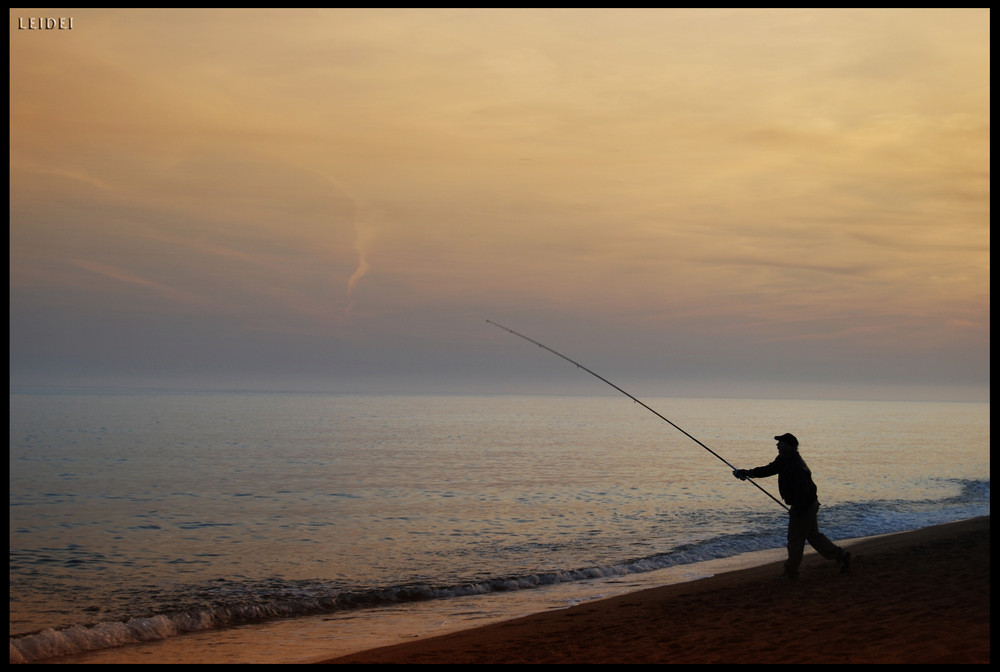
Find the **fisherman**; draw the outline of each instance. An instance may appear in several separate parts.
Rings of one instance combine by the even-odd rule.
[[[735,469],[732,474],[740,480],[769,477],[778,474],[779,494],[789,506],[787,541],[788,558],[785,563],[782,578],[795,579],[798,575],[806,541],[826,559],[833,560],[840,564],[842,574],[849,571],[851,554],[831,541],[818,530],[817,516],[819,505],[816,486],[812,479],[810,470],[798,452],[798,440],[794,435],[788,433],[774,437],[777,442],[778,456],[769,465],[748,469]]]

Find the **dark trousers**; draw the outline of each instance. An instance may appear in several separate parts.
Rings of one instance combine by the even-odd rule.
[[[820,502],[814,501],[811,505],[804,507],[792,507],[789,512],[787,543],[788,558],[785,564],[785,573],[791,575],[797,575],[801,563],[806,542],[825,558],[838,561],[843,557],[844,550],[832,542],[818,530],[817,516]]]

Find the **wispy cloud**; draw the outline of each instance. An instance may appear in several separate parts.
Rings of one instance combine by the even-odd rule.
[[[75,268],[163,301],[268,330],[344,339],[344,348],[406,349],[418,339],[396,340],[410,319],[426,332],[417,361],[456,331],[442,325],[496,305],[557,329],[604,322],[651,343],[675,335],[679,315],[695,345],[738,348],[744,340],[836,341],[893,356],[919,331],[921,343],[962,361],[989,358],[989,12],[979,10],[356,10],[305,11],[82,10],[74,31],[43,42],[11,34],[11,293],[30,286],[32,301],[59,307],[59,288],[73,285]],[[110,283],[73,287],[79,298],[103,306]],[[782,348],[767,353],[781,366]]]
[[[111,279],[121,284],[141,289],[166,299],[172,303],[184,306],[190,306],[202,308],[208,305],[208,301],[202,297],[187,291],[142,277],[120,268],[103,263],[89,260],[75,260],[74,265],[79,268],[102,277]]]

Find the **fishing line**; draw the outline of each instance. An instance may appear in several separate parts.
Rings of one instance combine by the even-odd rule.
[[[732,469],[737,469],[721,456],[696,438],[657,411],[612,382],[579,363],[551,348],[529,337],[490,320],[486,320],[487,323],[499,328],[523,339],[567,361],[595,377],[631,399],[676,429],[713,455]],[[787,510],[787,506],[754,481],[748,477],[747,481],[756,487],[781,506]]]

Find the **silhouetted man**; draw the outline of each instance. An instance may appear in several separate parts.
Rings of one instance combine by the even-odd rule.
[[[851,554],[833,543],[818,530],[817,516],[819,505],[816,486],[811,477],[811,472],[798,452],[798,439],[789,433],[774,437],[777,442],[778,457],[768,465],[751,469],[735,469],[733,475],[740,480],[769,477],[778,474],[778,486],[781,497],[790,506],[787,539],[788,558],[784,566],[784,578],[797,578],[806,540],[824,558],[837,561],[841,566],[841,572],[849,571]]]

